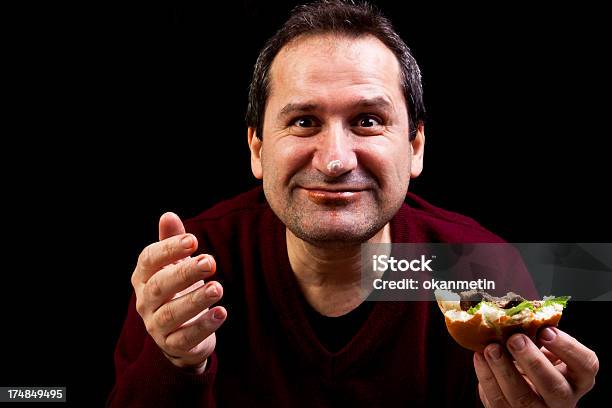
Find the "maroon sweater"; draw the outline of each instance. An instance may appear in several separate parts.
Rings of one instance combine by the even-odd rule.
[[[285,227],[268,206],[261,187],[219,204],[187,222],[185,227],[199,239],[199,252],[213,254],[219,267],[215,277],[225,287],[222,303],[228,310],[228,319],[217,332],[217,345],[204,374],[196,375],[181,371],[167,360],[146,331],[132,297],[123,329],[115,351],[116,382],[108,404],[113,407],[307,406],[458,406],[474,406],[479,404],[471,353],[455,344],[446,332],[443,316],[434,302],[376,302],[358,331],[342,349],[332,353],[322,345],[309,321],[305,301],[290,266],[286,248]],[[442,242],[463,243],[503,241],[469,218],[435,207],[409,192],[405,203],[390,223],[392,242]]]

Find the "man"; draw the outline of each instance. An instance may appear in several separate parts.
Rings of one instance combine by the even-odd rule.
[[[544,351],[523,335],[514,335],[506,345],[490,344],[483,354],[471,354],[449,341],[433,302],[363,302],[369,293],[361,284],[361,243],[422,242],[502,242],[469,218],[437,208],[407,192],[410,179],[421,174],[425,140],[420,71],[406,46],[385,18],[368,8],[334,1],[299,7],[260,53],[251,86],[247,119],[252,172],[264,186],[220,204],[183,224],[175,214],[165,213],[159,221],[159,241],[143,249],[132,277],[135,292],[115,355],[117,382],[108,402],[112,406],[240,406],[244,405],[301,406],[360,405],[379,406],[414,406],[475,405],[479,398],[485,406],[573,406],[593,385],[598,366],[596,354],[559,329],[544,329],[539,339]]]

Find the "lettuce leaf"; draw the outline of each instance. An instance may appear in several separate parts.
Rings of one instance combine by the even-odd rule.
[[[479,310],[482,305],[483,302],[481,300],[481,302],[467,310],[467,314],[468,313],[472,315],[473,315]]]
[[[538,310],[538,311],[542,309],[543,307],[550,306],[554,304],[560,304],[563,308],[567,308],[567,303],[571,297],[572,296],[561,296],[559,297],[545,297],[542,305]]]
[[[471,314],[475,314],[480,309],[483,304],[485,304],[491,307],[497,307],[495,304],[488,301],[482,300],[481,302],[467,310],[467,313]]]
[[[516,306],[506,310],[506,315],[508,316],[512,316],[528,308],[529,309],[533,310],[535,309],[532,303],[528,301],[524,301],[522,302]]]

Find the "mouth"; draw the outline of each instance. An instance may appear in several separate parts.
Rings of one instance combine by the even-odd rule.
[[[346,205],[359,199],[359,197],[367,190],[353,187],[343,187],[323,188],[319,187],[311,188],[307,188],[301,187],[306,193],[309,200],[316,204],[337,206]]]

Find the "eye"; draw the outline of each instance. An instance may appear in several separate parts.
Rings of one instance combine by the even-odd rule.
[[[382,121],[375,117],[370,115],[359,117],[355,124],[360,127],[369,128],[380,126]]]
[[[294,126],[302,128],[308,128],[317,126],[317,124],[314,119],[315,118],[309,117],[302,117],[295,120],[294,119],[293,126]]]

